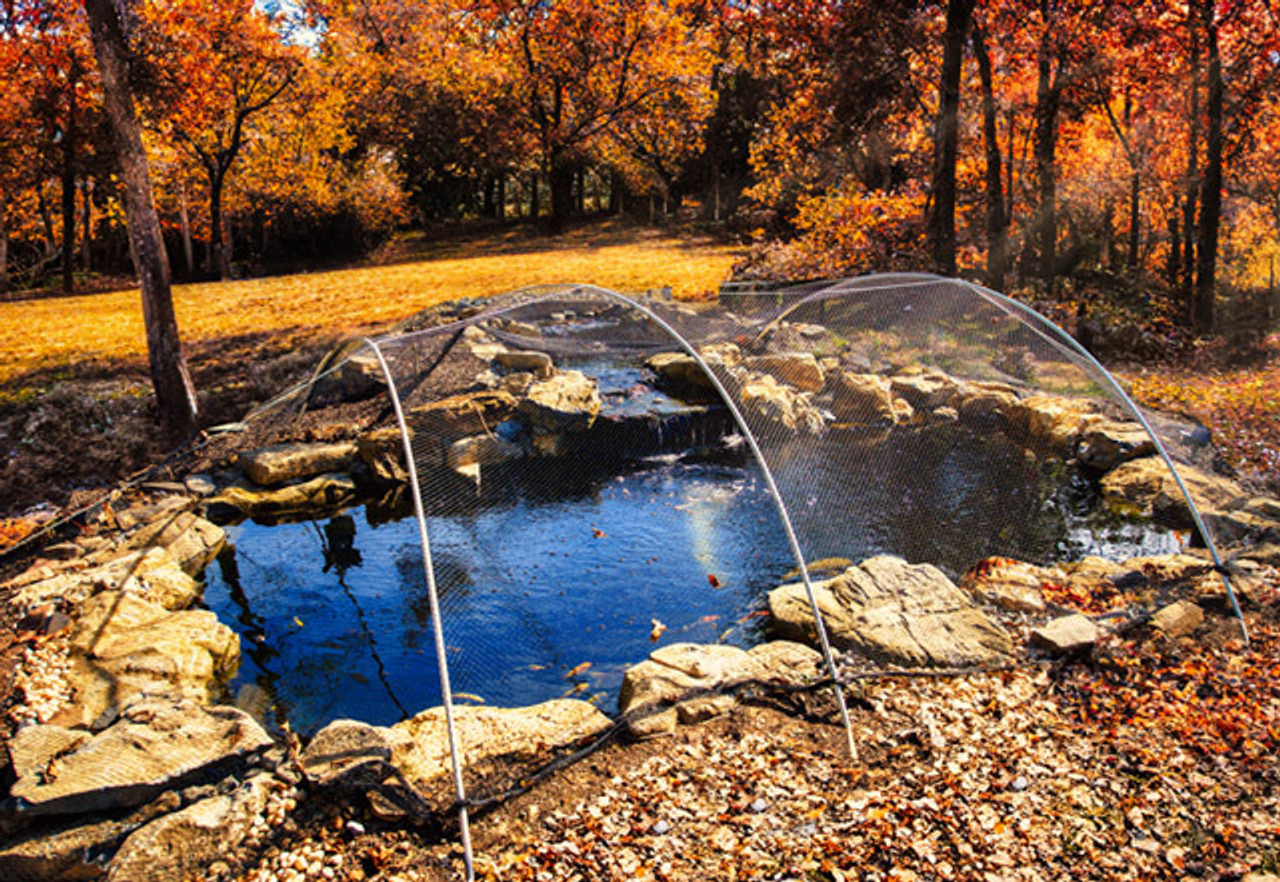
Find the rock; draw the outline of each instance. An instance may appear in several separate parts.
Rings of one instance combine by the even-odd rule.
[[[498,353],[493,360],[497,365],[509,372],[524,372],[533,374],[536,379],[545,379],[550,377],[555,369],[551,356],[546,353],[537,351],[515,351]]]
[[[446,456],[446,463],[448,467],[461,473],[468,467],[491,466],[523,458],[526,454],[525,448],[519,444],[493,435],[479,435],[457,440],[450,446]]]
[[[260,486],[273,486],[289,481],[311,478],[324,473],[349,471],[358,456],[355,442],[321,443],[306,443],[296,442],[275,445],[242,454],[238,458],[238,463],[253,482]]]
[[[1006,610],[1036,614],[1043,613],[1047,608],[1041,587],[1048,583],[1064,584],[1067,579],[1066,573],[1056,568],[1045,568],[1007,558],[993,557],[980,562],[961,579],[960,588],[972,595]]]
[[[487,759],[499,757],[534,757],[555,749],[572,745],[603,732],[610,726],[610,720],[590,703],[568,699],[556,699],[530,707],[504,709],[491,707],[459,706],[454,708],[455,728],[466,765],[471,766]],[[453,773],[443,707],[436,707],[422,712],[410,719],[390,727],[393,752],[392,763],[411,784],[417,785]]]
[[[362,346],[319,374],[314,381],[307,401],[314,407],[365,400],[383,392],[387,386],[380,361],[373,352]],[[325,358],[325,362],[330,364],[341,355],[339,351]]]
[[[745,360],[746,367],[757,372],[767,374],[782,382],[804,391],[816,392],[822,390],[824,383],[824,374],[814,355],[808,352],[787,352],[751,357]]]
[[[356,494],[356,484],[348,473],[328,473],[300,483],[264,489],[242,484],[235,484],[227,487],[208,501],[234,507],[246,515],[253,516],[333,510],[349,502]]]
[[[825,675],[824,660],[820,652],[801,643],[783,640],[773,640],[751,648],[748,652],[753,677],[768,682],[778,682],[799,685]]]
[[[400,484],[408,482],[408,473],[405,463],[403,437],[397,425],[364,432],[357,440],[357,449],[360,459],[369,469],[377,480],[387,483]]]
[[[1023,399],[1005,408],[1003,412],[1006,423],[1014,437],[1031,445],[1049,450],[1061,456],[1068,456],[1074,451],[1076,440],[1084,432],[1103,422],[1103,418],[1097,411],[1097,407],[1091,400],[1056,396],[1038,395]]]
[[[509,391],[494,389],[455,395],[412,408],[406,414],[406,422],[414,439],[429,440],[441,451],[455,440],[467,436],[491,433],[496,426],[512,417],[516,412],[517,400]]]
[[[858,374],[845,371],[836,375],[830,384],[831,406],[838,422],[863,424],[872,423],[890,423],[895,421],[894,402],[890,382],[887,378],[873,374]]]
[[[240,711],[230,707],[203,707],[191,701],[154,696],[129,704],[115,723],[87,740],[74,742],[64,736],[46,737],[36,734],[9,745],[15,768],[26,771],[12,784],[11,795],[19,800],[19,809],[29,816],[95,812],[143,804],[164,790],[183,787],[199,778],[219,778],[254,753],[270,748],[272,741],[257,723]],[[60,742],[75,746],[50,755],[49,746]]]
[[[820,357],[836,355],[842,349],[842,343],[831,330],[820,324],[797,322],[781,322],[769,332],[767,344],[769,352],[789,352],[800,351],[811,352]]]
[[[157,522],[191,509],[194,500],[183,496],[167,496],[157,501],[136,505],[114,512],[115,525],[125,531],[131,530],[143,524]]]
[[[825,430],[825,422],[820,411],[812,402],[812,394],[798,391],[789,386],[782,385],[771,376],[763,374],[746,374],[741,384],[740,398],[744,414],[749,422],[775,430],[779,429],[795,433],[819,434]]]
[[[19,836],[9,840],[0,850],[0,878],[8,880],[83,880],[99,878],[106,873],[108,862],[122,841],[132,832],[156,817],[177,808],[181,802],[176,793],[163,794],[148,805],[119,817],[103,817],[43,818],[26,827]]]
[[[225,545],[226,535],[222,528],[190,511],[184,511],[169,517],[165,517],[144,527],[131,536],[126,547],[130,549],[142,549],[151,547],[164,548],[175,563],[191,576],[199,576]]]
[[[968,384],[963,387],[955,407],[959,420],[968,425],[983,429],[1003,423],[1005,412],[1017,405],[1019,399],[1016,393],[1007,390],[990,388],[977,384]]]
[[[594,422],[602,405],[596,381],[577,371],[564,371],[548,379],[532,384],[519,406],[519,411],[526,416],[535,429],[547,434],[586,431]]]
[[[731,694],[717,694],[697,697],[679,703],[675,708],[679,724],[684,725],[693,725],[727,713],[737,705],[737,697]]]
[[[210,476],[202,474],[189,475],[184,481],[184,485],[189,492],[198,497],[206,497],[214,494],[217,490],[217,484]]]
[[[1101,485],[1104,496],[1109,502],[1121,508],[1136,509],[1145,516],[1157,518],[1177,527],[1190,527],[1193,523],[1190,512],[1174,478],[1161,457],[1153,456],[1133,460],[1120,465],[1102,478]],[[1197,505],[1204,510],[1227,511],[1246,495],[1240,486],[1229,479],[1208,474],[1188,465],[1178,465],[1178,472]]]
[[[627,735],[636,740],[644,740],[671,735],[676,731],[679,723],[679,714],[676,707],[668,707],[660,710],[655,707],[640,710],[635,716],[627,718],[626,727]]]
[[[741,676],[748,666],[749,655],[746,651],[729,645],[709,644],[676,643],[661,647],[650,653],[649,660],[712,685],[724,682],[736,674]]]
[[[1078,651],[1092,646],[1099,640],[1101,633],[1097,626],[1086,616],[1076,613],[1054,619],[1042,627],[1033,629],[1030,634],[1032,643],[1054,654],[1065,654]]]
[[[235,632],[218,621],[215,614],[206,610],[170,611],[128,592],[103,592],[84,602],[70,637],[73,665],[69,676],[76,693],[74,715],[68,722],[90,726],[106,709],[124,707],[132,698],[144,693],[174,693],[201,703],[210,702],[217,690],[217,682],[234,671],[240,656],[239,639]]]
[[[339,786],[363,789],[375,786],[385,778],[392,756],[392,743],[398,734],[387,728],[374,726],[359,721],[340,719],[328,724],[316,734],[301,756],[299,762],[308,779],[319,786]],[[409,746],[402,743],[402,750]]]
[[[1150,456],[1156,453],[1154,441],[1140,424],[1105,420],[1086,428],[1079,436],[1076,446],[1076,458],[1086,466],[1101,471],[1108,471],[1125,462],[1142,457]]]
[[[161,817],[133,832],[125,841],[111,862],[107,882],[166,882],[202,875],[206,867],[240,844],[250,831],[255,819],[265,808],[272,788],[270,775],[258,774],[229,794],[213,796]]]
[[[122,553],[117,548],[112,551],[117,557],[97,566],[76,572],[66,572],[18,588],[11,597],[11,603],[22,609],[59,600],[80,604],[98,591],[122,591],[136,595],[169,610],[186,609],[200,594],[200,585],[175,562],[168,551],[162,548],[150,547],[142,550]]]
[[[712,380],[694,358],[685,352],[658,353],[647,359],[645,365],[657,375],[657,385],[679,398],[702,399],[715,394]]]
[[[948,375],[940,371],[929,371],[911,372],[905,371],[890,378],[890,389],[893,395],[906,401],[916,410],[933,411],[940,407],[948,406],[958,394],[959,384]]]
[[[1008,633],[980,610],[940,570],[928,564],[912,565],[895,557],[877,555],[832,579],[812,584],[832,644],[896,663],[912,665],[958,666],[1003,664],[1012,657],[1013,645]],[[794,583],[778,587],[768,594],[769,606],[776,630],[785,638],[812,641],[816,623],[803,584]]]
[[[1159,610],[1151,619],[1151,625],[1171,639],[1192,634],[1204,621],[1204,611],[1192,601],[1182,600],[1169,605]]]

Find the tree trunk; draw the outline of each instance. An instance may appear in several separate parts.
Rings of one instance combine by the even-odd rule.
[[[1194,271],[1198,246],[1196,232],[1197,203],[1200,187],[1198,164],[1198,156],[1200,133],[1200,114],[1199,95],[1201,74],[1198,35],[1193,24],[1189,45],[1191,75],[1187,159],[1187,168],[1184,184],[1185,193],[1182,206],[1182,254],[1181,287],[1188,306],[1187,315],[1193,320],[1194,308],[1190,305],[1194,294]]]
[[[230,280],[230,267],[225,245],[222,205],[223,173],[212,169],[209,173],[210,197],[210,233],[207,271],[212,275],[216,274],[221,281]]]
[[[1136,270],[1139,265],[1139,256],[1141,240],[1140,197],[1140,174],[1135,170],[1131,175],[1130,181],[1128,246],[1127,265],[1130,270]]]
[[[551,218],[552,229],[558,231],[563,229],[572,214],[574,202],[573,188],[575,175],[572,165],[558,157],[552,157],[548,170],[550,182],[552,211]]]
[[[1038,275],[1051,283],[1056,274],[1057,213],[1056,208],[1056,137],[1060,92],[1058,80],[1053,74],[1053,61],[1049,46],[1051,38],[1050,23],[1046,22],[1046,29],[1037,58],[1037,101],[1035,111],[1034,158],[1037,180],[1038,205],[1035,216],[1035,237],[1039,250]]]
[[[149,170],[130,86],[128,66],[129,52],[115,0],[85,0],[94,49],[101,75],[104,108],[113,133],[124,192],[130,240],[136,254],[148,348],[150,370],[161,420],[172,439],[187,439],[195,433],[196,399],[181,348],[169,281],[169,268],[158,217],[152,197]]]
[[[195,266],[191,228],[189,217],[185,182],[181,182],[179,188],[179,217],[186,274],[189,279],[195,275]]]
[[[62,141],[61,211],[62,217],[62,288],[64,293],[69,294],[74,290],[74,258],[76,250],[75,221],[76,211],[75,198],[76,194],[75,179],[76,78],[73,72],[68,78],[68,105]]]
[[[1008,237],[1008,220],[1006,215],[1002,179],[1001,156],[998,140],[998,129],[991,63],[982,28],[975,25],[971,41],[978,65],[981,86],[984,141],[986,167],[985,177],[987,212],[986,221],[988,246],[987,269],[987,285],[998,291],[1003,288],[1008,271],[1009,248]]]
[[[1208,60],[1207,81],[1207,128],[1205,166],[1201,190],[1193,321],[1197,332],[1208,333],[1214,327],[1217,253],[1218,247],[1223,179],[1223,148],[1224,86],[1219,49],[1215,4],[1209,0],[1202,0],[1201,9],[1205,31]]]
[[[955,222],[958,119],[963,51],[975,0],[948,0],[946,26],[943,38],[944,52],[939,91],[939,105],[935,125],[933,170],[931,183],[932,209],[928,217],[927,234],[933,271],[945,276],[954,276],[956,268],[956,245]]]
[[[535,171],[530,173],[530,208],[529,217],[536,222],[539,215],[539,209],[538,173]]]
[[[81,245],[81,258],[83,271],[87,274],[92,271],[92,254],[93,228],[92,196],[94,187],[92,178],[86,176],[82,182],[82,209],[81,226],[82,230]]]
[[[506,179],[505,174],[498,174],[497,180],[496,218],[500,221],[505,220],[506,192]]]
[[[1179,195],[1175,193],[1167,220],[1167,225],[1170,242],[1170,248],[1166,264],[1166,278],[1171,288],[1176,288],[1180,277],[1182,262],[1182,245],[1180,216],[1181,212]]]
[[[0,296],[7,294],[9,285],[8,266],[8,241],[7,218],[7,209],[4,195],[0,192]]]

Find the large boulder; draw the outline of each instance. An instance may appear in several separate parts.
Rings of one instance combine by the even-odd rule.
[[[1076,458],[1083,464],[1096,470],[1105,472],[1131,460],[1154,455],[1156,451],[1154,440],[1137,422],[1120,422],[1112,420],[1104,420],[1091,425],[1081,432],[1076,442]]]
[[[960,387],[956,380],[941,371],[920,369],[913,371],[905,371],[890,378],[890,390],[893,395],[907,401],[915,410],[929,412],[937,408],[951,405],[958,394]]]
[[[163,791],[179,788],[199,780],[216,780],[274,743],[253,719],[238,709],[224,706],[209,707],[167,697],[153,697],[135,701],[123,710],[119,719],[98,734],[71,733],[53,726],[31,726],[18,731],[7,745],[16,779],[9,791],[27,817],[106,811],[145,803]]]
[[[208,866],[241,843],[249,833],[255,820],[265,808],[273,786],[270,775],[260,774],[252,777],[231,793],[215,795],[196,802],[176,812],[162,816],[132,833],[125,841],[111,862],[108,882],[167,882],[201,875]]]
[[[102,592],[84,602],[70,634],[73,666],[69,675],[75,694],[74,705],[54,719],[76,725],[93,725],[110,708],[121,708],[134,698],[145,693],[177,694],[203,704],[215,697],[221,681],[234,672],[240,657],[239,637],[207,609],[172,612],[128,592]]]
[[[275,445],[242,454],[238,458],[239,464],[252,481],[259,486],[272,486],[291,481],[310,478],[329,472],[349,471],[358,456],[355,442],[317,443],[294,442]]]
[[[1161,457],[1149,456],[1124,463],[1105,475],[1101,482],[1104,498],[1121,509],[1135,509],[1145,516],[1154,517],[1176,526],[1189,527],[1193,523],[1189,509],[1173,475]],[[1224,511],[1232,509],[1246,498],[1244,490],[1231,479],[1205,473],[1189,465],[1178,465],[1178,472],[1196,504],[1201,510]]]
[[[531,373],[538,379],[547,379],[554,373],[554,366],[551,356],[546,353],[538,351],[510,351],[497,354],[494,359],[494,363],[507,372]]]
[[[546,434],[584,431],[591,427],[600,411],[602,404],[596,381],[578,371],[564,371],[548,379],[532,383],[518,409],[539,432]]]
[[[1074,452],[1076,441],[1085,431],[1104,421],[1095,403],[1087,399],[1045,395],[1026,397],[1005,408],[1003,413],[1007,426],[1013,436],[1033,446],[1048,450],[1060,456],[1069,456]]]
[[[833,645],[853,649],[874,658],[905,665],[960,666],[1003,664],[1012,657],[1013,645],[1008,633],[982,611],[937,568],[927,564],[913,565],[893,556],[874,556],[832,579],[813,583],[814,594]],[[777,633],[789,639],[813,641],[816,632],[812,608],[803,584],[795,583],[778,587],[768,594],[769,607]]]
[[[357,443],[358,456],[377,480],[392,484],[408,483],[409,477],[405,462],[404,443],[402,434],[397,426],[390,426],[368,431],[359,436]]]
[[[874,374],[861,374],[844,371],[835,375],[828,384],[832,410],[838,422],[861,424],[876,423],[891,423],[895,421],[894,399],[891,382],[888,378]]]
[[[453,708],[455,726],[465,765],[473,766],[485,760],[505,757],[525,759],[541,755],[548,750],[572,745],[601,733],[610,726],[610,720],[591,703],[569,699],[556,699],[530,707],[508,708],[461,706]],[[391,727],[392,763],[412,785],[421,785],[452,773],[450,751],[443,707],[434,707]]]
[[[135,550],[153,547],[165,549],[173,561],[191,576],[199,576],[225,545],[226,535],[222,528],[190,511],[183,511],[154,521],[141,528],[131,535],[126,547]]]
[[[231,484],[209,500],[210,504],[222,504],[232,507],[249,516],[292,514],[329,511],[348,503],[355,496],[357,489],[354,479],[347,473],[326,473],[303,482],[268,488],[261,488],[245,484]]]
[[[819,434],[825,430],[825,422],[819,409],[813,404],[812,393],[803,392],[779,383],[772,375],[744,373],[741,377],[740,398],[744,413],[749,422],[775,430],[780,429],[790,433]]]
[[[824,374],[816,358],[810,352],[786,352],[750,357],[745,360],[746,367],[754,371],[770,375],[782,382],[804,391],[816,392],[822,390],[824,383]]]

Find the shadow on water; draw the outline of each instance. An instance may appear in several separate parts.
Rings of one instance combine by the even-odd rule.
[[[624,671],[658,645],[684,641],[751,645],[762,639],[764,597],[795,565],[763,479],[740,446],[712,445],[661,455],[539,458],[492,468],[480,484],[450,473],[431,476],[427,513],[452,681],[460,701],[515,706],[568,695],[591,700],[612,712]],[[206,603],[240,632],[246,655],[232,688],[256,687],[274,703],[276,716],[305,734],[340,716],[386,725],[440,702],[426,586],[411,501],[403,492],[327,521],[271,525],[246,523],[230,529],[234,546],[207,574]],[[778,481],[810,559],[894,553],[914,562],[932,562],[954,577],[991,553],[1042,561],[1169,551],[1178,547],[1177,535],[1105,514],[1091,482],[1060,463],[1034,461],[1016,444],[952,425],[873,432],[843,430],[771,451]]]

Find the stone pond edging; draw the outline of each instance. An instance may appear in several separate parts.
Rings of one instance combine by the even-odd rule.
[[[57,546],[5,586],[32,636],[15,682],[24,699],[12,712],[19,729],[6,747],[14,781],[0,816],[0,878],[176,879],[217,859],[216,849],[266,835],[308,785],[360,791],[383,817],[406,817],[431,808],[421,793],[447,772],[449,758],[440,707],[386,728],[339,720],[322,729],[297,757],[246,712],[217,702],[240,657],[239,637],[211,612],[194,608],[202,591],[198,578],[226,541],[225,532],[204,515],[219,508],[248,516],[305,516],[346,506],[372,486],[406,481],[399,432],[382,426],[342,442],[284,442],[240,455],[236,475],[188,482],[200,495],[173,493],[109,514],[110,529]],[[934,567],[882,556],[847,565],[812,586],[838,649],[899,665],[998,666],[1020,658],[1024,648],[1051,653],[1080,652],[1111,632],[1118,619],[1067,613],[1053,601],[1063,592],[1114,593],[1119,585],[1158,609],[1148,626],[1172,640],[1201,627],[1222,586],[1201,556],[1174,555],[1115,564],[1095,559],[1049,568],[1000,559],[982,562],[956,584]],[[1185,520],[1185,506],[1146,437],[1076,398],[1027,395],[1004,383],[966,381],[923,368],[884,374],[852,369],[835,358],[782,350],[750,355],[728,343],[705,348],[703,356],[721,367],[749,417],[786,432],[817,434],[839,426],[917,425],[958,420],[983,430],[1001,431],[1039,453],[1078,460],[1098,474],[1106,499],[1142,513]],[[509,349],[482,333],[470,333],[467,344],[490,365],[477,388],[412,410],[411,428],[434,439],[434,465],[467,477],[514,459],[561,455],[599,432],[626,430],[607,416],[595,381],[576,371],[560,371],[546,354]],[[776,640],[747,650],[721,645],[670,644],[656,649],[626,672],[618,708],[631,737],[655,737],[728,711],[738,689],[754,683],[803,685],[824,677],[804,586],[792,582],[769,593]],[[459,726],[467,763],[570,748],[610,728],[612,721],[588,702],[563,699],[523,708],[458,707]],[[1228,478],[1183,470],[1213,528],[1234,541],[1255,543],[1259,559],[1280,564],[1280,502],[1250,495]],[[697,405],[712,391],[692,357],[666,352],[648,360],[658,386]],[[330,377],[322,392],[333,401],[378,391],[368,364],[358,364]],[[1161,605],[1161,591],[1173,584],[1189,586],[1194,598]]]

